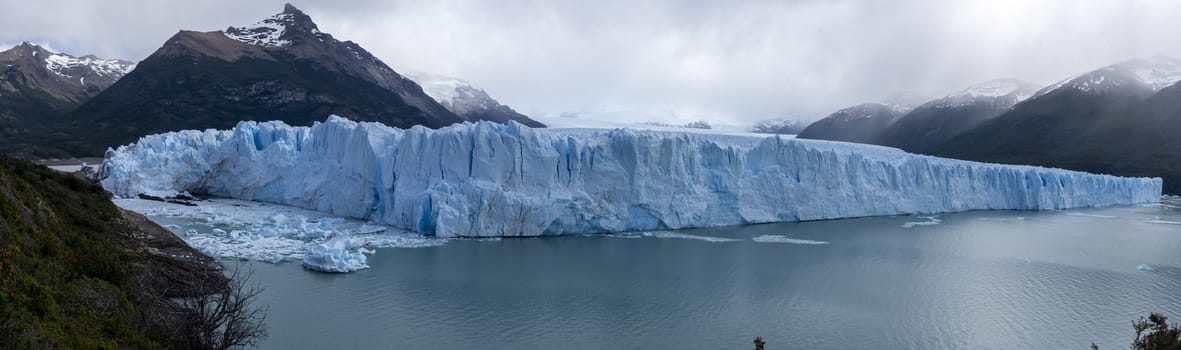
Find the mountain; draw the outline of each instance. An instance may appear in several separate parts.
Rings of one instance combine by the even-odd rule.
[[[1181,194],[1181,147],[1176,146],[1176,132],[1181,130],[1181,88],[1175,85],[1181,78],[1181,60],[1167,57],[1155,57],[1117,63],[1063,81],[1043,89],[1027,100],[1016,105],[1010,110],[934,148],[932,154],[979,161],[1030,164],[1130,176],[1160,176],[1165,178],[1165,192]]]
[[[434,74],[415,72],[406,75],[411,79],[421,85],[424,92],[450,111],[462,118],[469,121],[475,121],[484,120],[505,123],[512,120],[534,128],[546,127],[545,125],[526,116],[499,102],[491,97],[482,89],[460,79]]]
[[[883,131],[878,140],[878,144],[896,147],[911,152],[923,153],[980,124],[1007,111],[1016,104],[1034,95],[1041,86],[1016,79],[996,79],[974,85],[960,92],[919,105]]]
[[[61,105],[78,104],[87,100],[111,85],[122,77],[134,67],[134,63],[115,59],[103,59],[90,55],[75,57],[67,54],[54,52],[35,44],[26,42],[0,53],[0,64],[3,68],[0,78],[0,96],[7,100],[21,98],[31,101],[39,99],[48,99],[47,107],[60,110]]]
[[[79,57],[51,51],[39,45],[26,42],[0,53],[0,124],[0,140],[23,140],[38,132],[48,118],[58,116],[71,110],[107,88],[122,77],[134,67],[134,63],[113,59],[103,59],[90,55]],[[3,141],[0,145],[0,151],[11,153],[27,150],[31,145]]]
[[[865,103],[839,110],[803,129],[796,137],[800,138],[865,143],[873,144],[877,142],[882,132],[910,110],[906,107],[877,103]]]
[[[241,120],[280,120],[293,125],[308,125],[332,113],[360,121],[373,121],[404,128],[419,125],[434,128],[450,125],[464,120],[428,96],[417,83],[402,76],[356,43],[339,40],[319,30],[310,17],[288,3],[283,12],[253,25],[210,32],[180,31],[117,83],[64,117],[62,131],[50,140],[68,153],[78,156],[100,155],[108,147],[129,143],[145,135],[184,129],[230,128]]]
[[[755,133],[778,134],[799,134],[806,126],[794,119],[774,119],[757,122],[752,128],[751,131]]]

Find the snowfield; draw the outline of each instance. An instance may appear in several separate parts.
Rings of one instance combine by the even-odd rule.
[[[1128,178],[1026,166],[997,165],[920,156],[885,147],[811,140],[630,130],[530,129],[519,124],[467,123],[436,130],[419,127],[403,130],[374,123],[358,123],[334,116],[311,127],[292,127],[279,122],[240,122],[233,130],[184,131],[143,137],[138,143],[110,150],[100,172],[104,188],[121,197],[142,194],[165,196],[186,192],[282,204],[357,218],[438,237],[497,237],[626,232],[899,214],[929,214],[981,209],[1044,210],[1160,202],[1160,178]]]

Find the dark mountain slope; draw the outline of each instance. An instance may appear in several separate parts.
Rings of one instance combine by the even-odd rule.
[[[1035,96],[1015,106],[1009,111],[935,148],[933,153],[940,156],[990,162],[1038,165],[1127,176],[1159,176],[1165,178],[1165,192],[1181,193],[1181,173],[1177,164],[1181,149],[1174,146],[1179,125],[1177,99],[1181,97],[1181,90],[1175,86],[1162,89],[1167,82],[1177,83],[1181,66],[1177,60],[1159,57],[1147,60],[1134,60],[1102,68],[1042,90]]]
[[[910,110],[899,106],[876,103],[865,103],[837,111],[824,118],[813,123],[802,130],[797,136],[801,138],[876,144],[882,132]]]
[[[282,120],[293,125],[309,125],[333,113],[358,121],[376,121],[402,128],[419,125],[435,128],[463,121],[424,93],[416,83],[401,76],[355,43],[337,40],[330,35],[319,31],[308,16],[288,4],[284,12],[252,26],[207,33],[183,31],[174,36],[123,79],[63,118],[65,125],[51,140],[67,153],[77,156],[99,156],[106,148],[132,142],[147,134],[186,129],[229,128],[242,120]]]
[[[0,53],[0,153],[26,153],[32,146],[21,142],[29,139],[51,126],[48,121],[71,110],[108,87],[133,68],[134,64],[126,61],[103,59],[92,56],[76,57],[51,51],[35,44],[23,43],[13,48]]]
[[[882,132],[878,144],[900,148],[909,152],[926,153],[933,147],[941,144],[960,134],[977,126],[984,122],[1009,110],[1012,106],[1037,92],[1038,87],[1031,83],[1013,79],[998,79],[974,85],[961,92],[925,103],[915,108]]]

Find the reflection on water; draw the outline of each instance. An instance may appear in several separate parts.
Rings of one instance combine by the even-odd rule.
[[[978,349],[1062,348],[1085,349],[1092,341],[1104,348],[1125,348],[1133,336],[1130,321],[1155,310],[1181,320],[1181,231],[1179,203],[1161,205],[1050,212],[975,212],[924,217],[883,217],[612,236],[487,240],[453,240],[442,246],[408,249],[384,249],[370,258],[371,269],[340,275],[308,273],[295,264],[244,263],[267,289],[261,301],[270,306],[270,337],[262,348],[276,349],[349,347],[427,349],[440,348],[547,349],[655,348],[748,349],[754,336],[762,336],[771,348]],[[1136,269],[1141,263],[1153,267],[1149,272]]]

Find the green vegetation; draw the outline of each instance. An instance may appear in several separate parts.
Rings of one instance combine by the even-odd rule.
[[[1181,329],[1175,324],[1170,326],[1167,321],[1168,317],[1155,313],[1151,313],[1147,320],[1141,318],[1132,324],[1136,331],[1136,336],[1132,348],[1135,350],[1181,350]]]
[[[233,286],[221,273],[220,263],[191,249],[181,241],[144,218],[116,208],[101,187],[81,179],[22,161],[0,156],[0,323],[0,348],[86,349],[143,348],[201,348],[209,346],[186,343],[183,336],[199,325],[187,320],[195,312],[174,300],[220,293]]]
[[[1155,313],[1151,313],[1147,320],[1142,317],[1133,323],[1133,327],[1136,331],[1136,335],[1131,347],[1132,350],[1181,350],[1181,329],[1175,324],[1170,326],[1167,321],[1168,317]],[[1096,344],[1092,343],[1089,349],[1096,350],[1100,349]]]

